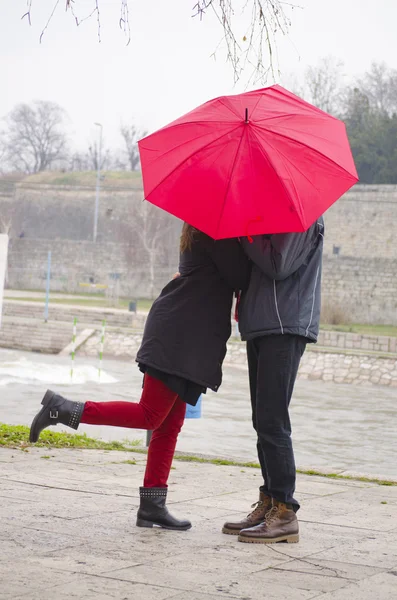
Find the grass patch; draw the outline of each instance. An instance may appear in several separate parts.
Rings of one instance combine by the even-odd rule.
[[[130,301],[135,299],[123,298],[119,299],[118,306],[116,307],[110,306],[108,301],[105,296],[99,295],[88,296],[83,298],[59,298],[52,294],[50,295],[49,306],[59,304],[71,306],[92,307],[97,307],[112,310],[113,308],[128,309]],[[29,302],[44,305],[45,301],[44,291],[42,297],[21,297],[7,296],[4,300]],[[136,301],[138,311],[149,311],[152,305],[153,301],[148,299],[139,299]]]
[[[397,326],[389,325],[381,325],[359,324],[356,323],[352,324],[343,324],[333,325],[324,323],[320,325],[320,330],[324,330],[347,333],[354,333],[364,335],[382,336],[397,337]]]
[[[301,474],[316,476],[333,479],[359,481],[367,483],[375,483],[379,485],[386,486],[397,486],[397,481],[384,480],[377,478],[354,476],[333,473],[327,474],[314,470],[301,470],[297,469],[297,472]]]
[[[131,452],[141,442],[136,440],[120,442],[106,442],[93,438],[89,437],[85,434],[72,434],[54,431],[47,429],[42,432],[38,441],[34,446],[49,448],[60,448],[93,449],[127,451]],[[29,442],[29,427],[10,425],[0,423],[0,446],[5,447],[26,450],[32,445]]]
[[[28,176],[23,179],[23,183],[30,184],[62,185],[73,186],[86,186],[95,188],[96,182],[96,171],[76,172],[70,172],[64,173],[62,172],[53,171],[49,172],[42,172]],[[127,187],[137,189],[142,188],[142,179],[141,172],[137,171],[105,171],[101,173],[101,187]]]
[[[97,449],[112,451],[122,451],[143,454],[147,454],[147,449],[137,446],[141,445],[141,440],[123,440],[123,442],[106,442],[80,434],[57,433],[47,429],[42,432],[39,440],[35,446],[39,447],[56,448]],[[25,450],[32,446],[29,442],[29,428],[25,426],[6,425],[0,422],[0,446]],[[260,469],[260,464],[256,462],[246,462],[215,458],[206,458],[193,455],[175,454],[174,460],[185,462],[226,466],[236,466],[242,468]],[[386,486],[397,486],[397,481],[385,480],[377,478],[353,476],[334,473],[327,474],[316,470],[303,470],[297,469],[297,473],[331,479],[358,481]],[[135,464],[135,459],[122,461],[116,464]],[[42,458],[50,458],[50,456],[43,456]]]

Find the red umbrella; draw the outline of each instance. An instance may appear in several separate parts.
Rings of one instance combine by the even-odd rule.
[[[209,101],[139,142],[145,199],[217,239],[255,234],[304,231],[358,180],[346,132],[344,123],[313,106],[278,85],[238,95],[222,97]]]

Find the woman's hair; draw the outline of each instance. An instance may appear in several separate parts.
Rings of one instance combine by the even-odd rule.
[[[195,237],[199,231],[193,227],[185,222],[183,226],[180,241],[180,253],[191,250],[192,245]]]

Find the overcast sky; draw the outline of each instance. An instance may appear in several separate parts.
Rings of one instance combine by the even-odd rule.
[[[32,0],[32,27],[20,18],[26,10],[27,0],[0,0],[0,116],[5,115],[17,103],[40,99],[56,101],[65,108],[70,118],[70,139],[83,148],[94,133],[93,121],[103,123],[105,139],[109,145],[118,143],[117,131],[121,122],[135,121],[138,126],[152,131],[206,100],[219,95],[243,91],[243,83],[234,86],[232,72],[220,50],[215,61],[211,56],[223,36],[220,27],[210,10],[202,22],[191,17],[194,0],[130,0],[131,43],[127,46],[118,26],[120,0],[102,0],[101,29],[102,41],[99,45],[95,18],[76,27],[70,15],[64,13],[65,0],[60,0],[60,6],[41,43],[39,37],[56,0]],[[344,61],[346,78],[352,78],[368,69],[372,61],[386,61],[390,67],[397,68],[397,0],[296,0],[300,7],[291,13],[292,24],[289,37],[278,39],[279,66],[286,82],[291,74],[302,74],[307,66],[328,55]],[[94,0],[75,0],[75,7],[82,6],[78,14],[85,15],[94,5]],[[236,5],[244,5],[243,0],[236,0]]]

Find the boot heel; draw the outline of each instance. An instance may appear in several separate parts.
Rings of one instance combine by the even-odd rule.
[[[42,400],[41,404],[45,407],[46,407],[53,398],[55,394],[51,390],[47,390],[47,391]]]
[[[136,525],[137,527],[141,527],[152,528],[154,524],[153,523],[153,522],[138,518],[137,517]]]
[[[295,535],[293,535],[288,537],[286,541],[288,542],[286,543],[295,543],[299,542],[299,534]]]

